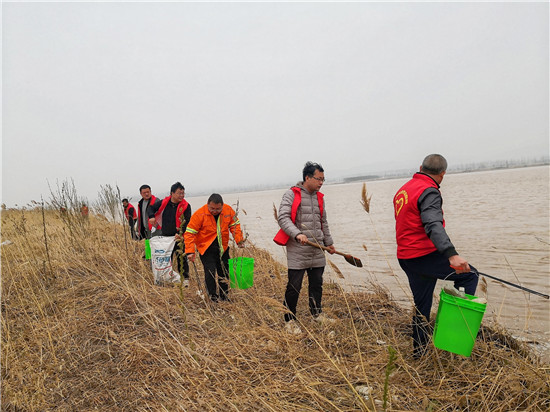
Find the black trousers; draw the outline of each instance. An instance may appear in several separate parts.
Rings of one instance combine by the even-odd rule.
[[[176,241],[171,257],[172,261],[176,260],[176,269],[178,273],[186,279],[189,279],[189,265],[186,253],[184,253],[185,247],[184,243],[180,241]]]
[[[138,238],[135,229],[135,224],[136,220],[132,218],[128,218],[128,221],[130,229],[131,237],[133,240],[137,240]]]
[[[228,299],[229,279],[229,247],[220,257],[220,250],[216,239],[212,244],[200,257],[204,268],[205,276],[205,281],[208,293],[211,299],[215,300],[219,297],[223,300]],[[218,286],[219,288],[219,296],[218,294]]]
[[[467,273],[456,274],[454,269],[450,267],[448,259],[436,251],[425,256],[411,259],[399,259],[399,264],[408,276],[409,283],[413,296],[415,307],[412,323],[412,332],[414,352],[415,355],[421,355],[425,351],[429,340],[430,332],[429,322],[434,290],[438,279],[454,281],[455,288],[464,287],[466,294],[474,295],[477,287],[478,279],[478,275],[472,271]],[[471,269],[475,271],[476,269],[470,265]]]
[[[322,310],[321,304],[324,267],[315,267],[317,268],[299,269],[288,269],[288,281],[285,294],[284,304],[291,312],[284,315],[285,321],[296,319],[296,308],[305,272],[307,271],[308,279],[309,308],[312,315],[316,316],[320,314]]]

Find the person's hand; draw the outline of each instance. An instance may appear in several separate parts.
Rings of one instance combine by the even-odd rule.
[[[334,254],[336,250],[334,246],[335,245],[329,245],[331,246],[327,246],[327,250],[330,254]]]
[[[462,273],[466,273],[471,271],[470,267],[467,261],[458,255],[454,255],[449,258],[450,266],[455,270],[457,274]]]
[[[184,240],[183,239],[182,235],[178,234],[175,235],[175,240],[178,241]]]
[[[244,242],[245,244],[245,240],[244,240],[240,242],[236,245],[240,248],[244,248],[245,247]]]
[[[303,245],[305,245],[306,244],[308,240],[307,236],[303,234],[300,234],[296,236],[296,240],[302,244]]]
[[[156,221],[154,217],[152,218],[151,218],[148,220],[149,224],[154,225],[156,224]]]
[[[187,256],[188,260],[192,262],[194,262],[195,258],[195,253],[188,253]]]

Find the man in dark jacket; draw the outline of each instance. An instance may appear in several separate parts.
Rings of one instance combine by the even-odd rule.
[[[407,275],[413,296],[415,307],[413,318],[413,356],[419,359],[426,351],[429,338],[428,329],[434,289],[438,279],[453,280],[456,288],[464,287],[467,294],[474,295],[477,287],[478,277],[474,270],[464,258],[458,255],[445,230],[442,206],[442,199],[439,188],[447,169],[447,162],[444,157],[438,154],[432,154],[425,157],[419,172],[414,175],[412,179],[399,189],[393,199],[396,224],[397,256],[401,267]]]
[[[149,223],[155,227],[160,231],[162,236],[175,236],[176,242],[171,257],[172,261],[176,260],[178,273],[183,276],[183,286],[189,286],[189,266],[186,254],[183,235],[191,218],[191,207],[185,199],[185,188],[179,181],[171,186],[170,193],[162,202],[157,202],[149,208]]]
[[[138,236],[142,239],[150,239],[151,235],[151,226],[149,223],[149,208],[153,205],[157,204],[157,202],[160,207],[161,200],[156,198],[151,192],[151,186],[144,184],[139,188],[142,199],[138,203],[138,211],[137,209],[138,217],[137,225],[138,231]]]

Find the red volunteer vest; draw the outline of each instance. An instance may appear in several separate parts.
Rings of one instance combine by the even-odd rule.
[[[162,226],[162,216],[163,212],[167,205],[171,200],[171,196],[167,196],[162,202],[160,208],[155,215],[155,219],[157,224],[156,228],[161,230]],[[181,224],[181,219],[185,210],[186,210],[189,204],[184,198],[177,206],[176,215],[176,227],[179,228]]]
[[[142,222],[141,211],[141,207],[138,207],[138,231],[141,230]],[[149,202],[148,207],[152,205],[156,202],[156,198],[153,194],[149,200]],[[150,230],[152,229],[152,225],[150,224],[148,224]]]
[[[297,209],[300,205],[301,201],[301,189],[297,187],[292,187],[291,189],[294,193],[294,198],[293,203],[291,209],[291,219],[294,224],[296,220]],[[280,229],[276,235],[273,240],[277,244],[283,246],[287,244],[290,237],[287,233]],[[324,196],[321,192],[317,192],[317,197],[320,210],[321,221],[322,223],[323,207],[323,196]]]
[[[127,219],[129,215],[132,219],[135,219],[136,216],[135,209],[129,202],[128,205],[126,209],[125,208],[124,212]]]
[[[424,256],[437,250],[433,243],[426,234],[421,218],[418,206],[418,199],[425,190],[431,187],[435,188],[439,190],[437,183],[430,177],[420,173],[416,173],[411,180],[401,187],[393,199],[396,224],[397,258],[402,259],[409,259]],[[445,226],[444,220],[442,225]]]

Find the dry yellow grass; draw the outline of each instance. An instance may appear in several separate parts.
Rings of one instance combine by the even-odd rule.
[[[470,359],[434,349],[423,361],[412,360],[408,326],[410,311],[395,305],[387,292],[374,284],[368,294],[344,293],[336,284],[325,284],[324,311],[339,321],[333,326],[316,325],[309,316],[304,292],[297,310],[305,334],[291,337],[283,332],[283,307],[281,303],[285,285],[286,271],[264,251],[249,247],[245,253],[256,258],[255,287],[244,291],[232,291],[232,303],[206,304],[197,294],[197,277],[191,266],[191,285],[188,289],[154,287],[149,263],[142,259],[142,245],[125,236],[123,227],[92,215],[88,223],[74,219],[70,230],[57,211],[46,211],[47,252],[41,211],[10,210],[2,213],[2,239],[14,243],[2,246],[2,409],[7,411],[86,410],[149,411],[370,411],[382,410],[390,345],[396,352],[395,364],[388,371],[387,411],[504,411],[515,410],[548,411],[550,407],[549,368],[503,332],[483,328]],[[203,282],[202,270],[197,276]]]

